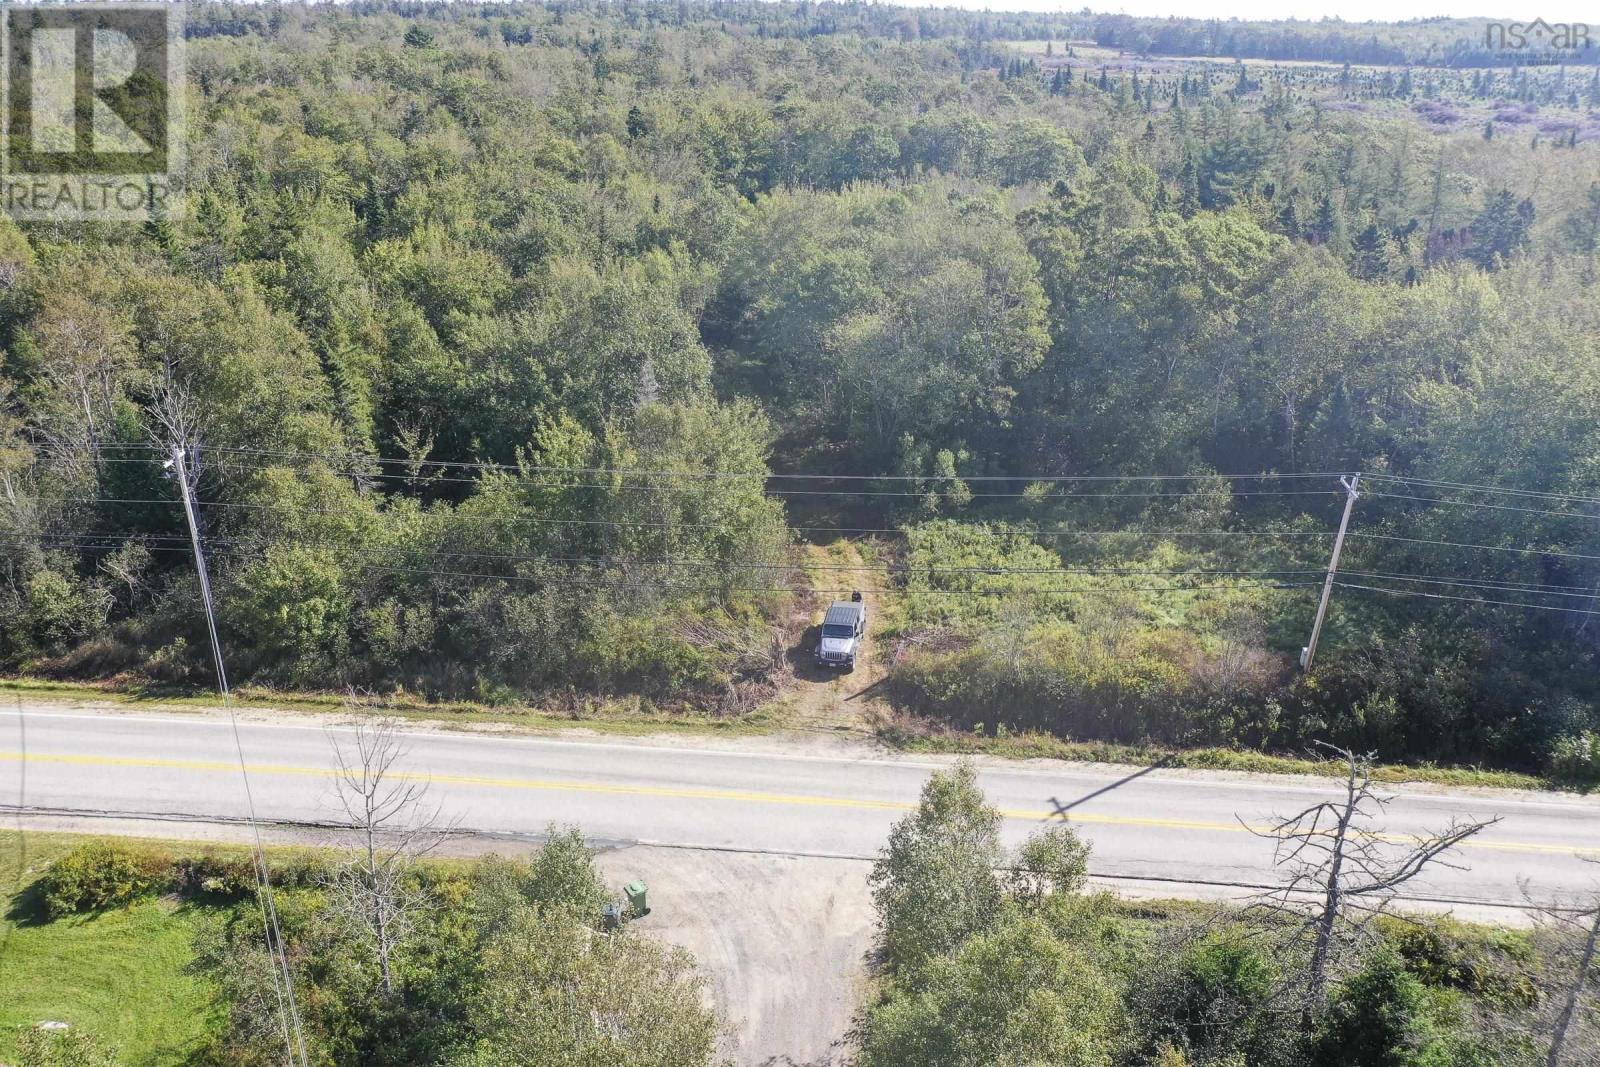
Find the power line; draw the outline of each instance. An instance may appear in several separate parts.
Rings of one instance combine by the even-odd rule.
[[[1364,477],[1377,480],[1438,488],[1501,494],[1543,499],[1562,500],[1578,503],[1600,505],[1600,498],[1508,487],[1425,479],[1417,477],[1364,473]]]
[[[333,547],[341,554],[365,559],[422,556],[432,559],[476,559],[600,568],[656,567],[728,571],[753,570],[785,573],[820,571],[835,573],[871,573],[882,568],[868,564],[808,564],[754,560],[709,559],[704,557],[660,558],[561,555],[430,550],[419,554],[401,550],[380,558],[377,549],[344,547],[335,542],[295,540],[205,538],[206,545],[257,547],[280,545]],[[968,575],[996,577],[1019,575],[1037,576],[1152,577],[1291,577],[1324,573],[1324,568],[1147,568],[1125,569],[1110,567],[920,566],[903,564],[896,568],[913,577],[928,575]],[[1436,575],[1347,570],[1343,572],[1358,577],[1590,598],[1600,595],[1596,591],[1577,586]],[[60,540],[49,542],[58,547],[105,550],[111,546],[87,540]],[[421,573],[436,573],[429,570],[382,565],[382,569]],[[169,542],[187,540],[173,535],[157,535],[154,539]],[[155,546],[151,551],[182,552],[181,548]],[[14,548],[29,543],[12,541],[0,543]],[[516,575],[476,575],[482,577],[520,578]],[[762,591],[799,587],[764,587]]]
[[[353,459],[398,466],[512,472],[562,473],[712,479],[755,478],[759,479],[900,482],[997,482],[1039,484],[1189,481],[1253,481],[1336,478],[1351,475],[1352,471],[1289,472],[1096,475],[945,475],[841,474],[808,472],[698,471],[672,471],[659,469],[498,463],[490,461],[413,459],[409,458],[215,446],[208,452],[346,463]],[[1393,483],[1600,505],[1599,497],[1363,471],[1363,478]],[[412,476],[367,472],[339,471],[347,476],[401,478]],[[154,446],[116,443],[99,446],[104,449],[147,450]],[[115,462],[140,462],[136,460],[111,460]]]
[[[1008,596],[1042,594],[1061,595],[1114,595],[1126,592],[1186,592],[1208,590],[1239,590],[1239,583],[1198,583],[1182,585],[1125,585],[1119,586],[980,589],[945,589],[914,587],[856,589],[865,595]],[[361,568],[385,572],[505,581],[532,581],[552,585],[586,587],[596,584],[610,584],[641,588],[652,587],[671,588],[665,580],[653,582],[634,580],[618,581],[602,576],[566,579],[534,575],[512,575],[454,571],[426,570],[357,563]],[[798,593],[822,591],[810,586],[720,586],[726,591]],[[1265,588],[1294,588],[1307,587],[1316,583],[1285,583],[1264,583]]]
[[[933,481],[1053,483],[1136,481],[1140,482],[1261,480],[1335,478],[1350,472],[1314,472],[1238,474],[1209,473],[1154,475],[872,475],[736,471],[674,471],[658,469],[559,466],[456,460],[417,460],[408,458],[317,453],[286,450],[210,447],[206,451],[213,453],[282,457],[343,463],[356,459],[401,466],[468,469],[520,473],[524,471],[559,473],[715,479],[761,479],[924,482]],[[106,444],[101,448],[147,450],[154,446],[134,444]],[[334,472],[357,476],[408,477],[404,475],[375,475],[364,472]]]
[[[983,527],[986,532],[1043,537],[1120,537],[1141,538],[1174,537],[1315,538],[1325,539],[1335,536],[1331,531],[1171,530],[1048,528],[986,521],[967,525],[973,528]],[[519,515],[507,524],[569,525],[686,530],[693,529],[749,532],[751,525],[731,523],[702,523],[609,519],[585,519]],[[792,532],[907,536],[908,527],[856,527],[799,525],[785,527]],[[273,509],[303,514],[346,514],[341,510],[298,507],[294,505],[264,505],[201,501],[207,507]],[[452,511],[423,515],[447,521],[497,521],[497,516],[464,515]],[[82,535],[127,539],[160,536],[127,531],[81,531]],[[117,502],[95,497],[91,502]],[[145,501],[149,503],[179,503],[175,501]]]
[[[601,567],[705,567],[777,571],[818,570],[844,573],[870,571],[872,567],[819,564],[806,569],[789,563],[703,559],[656,559],[432,551],[426,553],[429,559],[503,559],[507,561]],[[960,574],[1003,576],[1014,574],[1114,577],[1161,575],[1179,578],[1209,576],[1280,578],[1321,572],[1291,569],[1164,569],[1116,570],[1111,568],[931,567],[914,569],[915,575]],[[1453,586],[1467,589],[1588,598],[1595,595],[1590,590],[1537,583],[1362,571],[1351,574],[1378,580]],[[1047,529],[1002,525],[998,532],[1031,536],[1160,537],[1327,537],[1333,535],[1319,531],[1167,530],[1160,531]],[[1368,539],[1598,561],[1597,556],[1383,534],[1354,533],[1350,536]],[[749,527],[723,523],[638,522],[627,520],[564,519],[524,516],[510,522],[524,522],[674,529],[698,528],[743,531]],[[1473,501],[1428,498],[1376,492],[1376,496],[1463,507],[1578,518],[1594,517],[1575,513],[1548,511]],[[366,563],[365,569],[394,573],[430,574],[488,579],[554,581],[547,577],[493,574],[464,570],[440,571]],[[302,514],[343,514],[342,510],[202,500],[204,506]],[[905,528],[862,528],[804,527],[812,532],[907,534]],[[95,503],[177,504],[181,502],[167,499],[92,498]],[[211,539],[211,543],[238,546],[273,543],[240,539]],[[449,521],[499,521],[499,517],[450,514]],[[751,591],[793,592],[798,589],[786,586],[746,587]],[[57,546],[96,550],[105,546],[57,541]],[[1467,602],[1518,606],[1536,606],[1466,597]],[[123,534],[81,532],[75,536],[123,538]],[[961,590],[919,590],[923,592],[959,594]],[[1059,589],[1037,591],[1068,593],[1090,590]],[[1167,590],[1173,586],[1155,586],[1151,590]],[[1119,586],[1113,592],[1137,587]],[[1152,480],[1168,476],[1144,476]]]
[[[1541,583],[1522,583],[1409,574],[1354,571],[1344,571],[1349,575],[1379,580],[1393,580],[1436,585],[1444,585],[1504,592],[1518,592],[1533,595],[1560,596],[1593,599],[1600,597],[1600,590],[1569,586],[1558,586]]]
[[[503,472],[652,477],[670,479],[726,480],[731,479],[887,482],[988,482],[1042,484],[1145,482],[1220,482],[1337,478],[1350,472],[1269,472],[1254,474],[1111,475],[866,475],[745,471],[675,471],[658,469],[516,464],[459,460],[416,460],[393,457],[369,457],[293,451],[218,447],[209,450],[232,455],[269,456],[338,463],[364,458],[379,464]],[[1573,502],[1600,506],[1600,498],[1368,472],[1362,476],[1391,483]],[[686,486],[577,483],[518,478],[516,482],[541,488],[689,492]],[[1373,491],[1370,496],[1458,506],[1491,508],[1556,516],[1583,515],[1578,513],[1524,509],[1475,501],[1462,501]],[[769,496],[822,496],[923,497],[931,491],[810,490],[768,489]],[[1068,499],[1180,498],[1204,494],[1203,488],[1182,493],[1068,493]],[[1235,496],[1323,496],[1322,490],[1233,490]],[[415,476],[374,471],[331,470],[343,477],[411,481]],[[1035,493],[968,493],[974,499],[1040,499]],[[273,465],[222,463],[222,469],[271,470]],[[477,484],[479,480],[436,475],[427,481]],[[145,450],[151,446],[131,444],[106,444],[105,449]],[[101,462],[139,463],[148,461],[110,458]]]
[[[873,572],[882,568],[869,564],[802,564],[794,561],[746,560],[694,557],[570,556],[538,553],[452,551],[438,548],[417,552],[398,547],[388,557],[420,555],[431,558],[503,560],[509,562],[588,564],[599,566],[651,566],[788,571]],[[920,566],[901,564],[906,571],[921,574],[1086,574],[1141,575],[1199,574],[1259,576],[1268,575],[1321,574],[1321,569],[1172,568],[1140,569],[1005,566]],[[371,556],[381,551],[376,547],[353,546],[330,540],[207,537],[205,544],[241,547],[267,547],[289,545],[330,548],[341,554]],[[91,549],[105,547],[90,543],[94,534],[65,535],[86,538],[69,546]],[[174,535],[155,535],[148,539],[169,542],[188,540]],[[0,542],[16,545],[22,542]]]
[[[1188,499],[1205,495],[1203,490],[1184,492],[1145,491],[1141,492],[1070,492],[1057,497],[1045,497],[1027,492],[1017,493],[983,492],[962,494],[969,499],[1001,499],[1043,501],[1106,499]],[[564,491],[586,489],[633,492],[664,493],[703,493],[703,487],[690,485],[611,484],[596,482],[574,483],[521,479],[516,484],[527,487]],[[762,490],[765,497],[925,498],[929,492],[850,489],[782,489],[769,487]],[[1321,496],[1328,495],[1322,490],[1248,490],[1230,492],[1235,497],[1256,497]],[[351,477],[365,477],[365,475],[347,475]]]
[[[21,896],[26,876],[29,872],[27,827],[24,814],[27,809],[27,771],[28,757],[27,724],[22,696],[19,691],[15,696],[16,716],[18,732],[18,747],[22,758],[18,761],[16,825],[17,845],[11,900],[18,900]],[[6,923],[0,938],[0,970],[1,974],[18,922]]]
[[[1365,494],[1372,497],[1413,501],[1437,505],[1488,509],[1563,518],[1574,518],[1594,520],[1600,519],[1600,515],[1594,515],[1577,512],[1534,509],[1476,501],[1466,501],[1379,492],[1375,491]]]
[[[1369,491],[1363,495],[1375,498],[1402,500],[1445,506],[1488,509],[1552,517],[1597,520],[1600,516],[1575,512],[1525,508],[1477,501],[1468,501]],[[223,501],[198,501],[202,506],[223,508],[294,511],[298,513],[343,514],[340,510],[307,508],[293,505],[273,505]],[[174,504],[178,502],[164,498],[88,498],[36,496],[36,499],[52,499],[80,503],[139,505]],[[1080,494],[1056,499],[1075,500],[1113,498],[1193,498],[1197,493],[1140,493],[1136,494]],[[1322,491],[1283,491],[1234,494],[1243,496],[1322,496]],[[809,529],[828,532],[897,532],[890,530],[850,530],[825,527],[813,527]],[[881,493],[874,496],[921,497],[920,493]],[[990,494],[990,496],[1012,499],[1024,498],[1027,494]],[[458,516],[462,519],[482,521],[492,517]],[[1321,532],[1304,536],[1333,536]],[[694,524],[667,524],[688,528]],[[1352,536],[1374,537],[1380,535],[1352,534]],[[1281,536],[1297,536],[1292,532],[1284,532]],[[580,488],[585,487],[568,485],[559,488]],[[613,488],[606,486],[593,486],[599,488]]]
[[[1383,534],[1353,532],[1348,536],[1355,538],[1469,549],[1542,556],[1590,561],[1600,561],[1600,555],[1574,553],[1545,549],[1499,546],[1423,538],[1417,538]]]
[[[1209,537],[1286,538],[1332,538],[1332,531],[1167,530],[1107,529],[1080,530],[1061,527],[1036,527],[990,520],[967,525],[995,528],[995,533],[1047,537]],[[692,529],[748,532],[753,524],[676,522],[660,520],[586,519],[520,515],[510,521],[495,515],[463,514],[457,510],[446,513],[424,513],[424,517],[438,517],[450,522],[502,522],[509,526],[525,523],[540,525],[570,525],[687,530]],[[315,515],[349,515],[345,509],[308,507],[303,505],[197,500],[202,507]],[[793,532],[829,534],[862,534],[907,536],[907,527],[855,527],[802,525],[784,527]],[[179,501],[162,498],[93,498],[77,498],[80,503],[113,504],[159,504],[178,505]]]
[[[722,572],[749,570],[788,573],[816,570],[849,573],[874,572],[881,569],[872,565],[809,565],[735,560],[616,557],[560,556],[533,554],[456,552],[432,551],[422,555],[442,559],[497,559],[512,563],[557,564],[576,567],[625,568],[634,566],[717,570]],[[970,567],[904,567],[911,576],[953,574],[989,577],[1017,575],[1043,576],[1144,577],[1160,576],[1179,577],[1271,577],[1321,574],[1321,569],[1269,569],[1183,568],[1140,569],[1043,567]],[[309,542],[260,540],[247,542],[226,539],[206,538],[204,544],[305,545]],[[53,541],[52,546],[90,550],[108,550],[111,546],[85,541]],[[422,574],[445,573],[418,568],[371,565],[379,569]],[[376,549],[344,549],[341,554],[368,559],[376,558]],[[184,554],[186,549],[173,545],[146,546],[152,551]],[[477,577],[536,580],[542,576],[473,574]],[[16,547],[26,542],[0,542],[1,546]],[[784,586],[761,591],[773,591],[805,588]],[[181,539],[169,536],[160,538],[170,543]],[[402,551],[392,554],[404,558],[411,554]]]
[[[1467,597],[1427,592],[1418,590],[1403,590],[1338,581],[1335,583],[1340,587],[1374,592],[1397,596],[1406,596],[1463,602],[1481,605],[1500,606],[1587,615],[1600,614],[1600,609],[1585,609],[1552,605],[1545,605]]]

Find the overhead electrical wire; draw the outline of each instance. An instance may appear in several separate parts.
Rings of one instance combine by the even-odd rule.
[[[1539,499],[1562,500],[1600,506],[1600,498],[1535,490],[1436,480],[1380,473],[1364,472],[1361,478],[1368,481],[1378,480],[1409,485],[1419,485],[1435,488],[1519,496]]]
[[[677,471],[661,469],[502,463],[472,460],[440,460],[215,446],[207,452],[234,455],[281,458],[342,464],[358,460],[403,467],[527,473],[587,474],[712,480],[731,479],[888,482],[990,482],[1044,484],[1192,481],[1202,482],[1261,481],[1338,478],[1358,474],[1365,480],[1472,492],[1500,494],[1600,506],[1600,497],[1433,479],[1380,472],[1340,471],[1295,472],[1087,475],[874,474],[870,475],[771,471]],[[418,476],[371,471],[332,471],[343,476],[415,480]],[[154,446],[132,443],[108,443],[98,447],[111,450],[155,451]],[[270,470],[283,465],[242,465],[245,469]],[[476,481],[435,476],[428,481]],[[1368,494],[1403,498],[1399,494]],[[138,460],[110,460],[114,462],[143,462]],[[1477,502],[1449,502],[1473,505]],[[1028,494],[994,494],[1004,496]]]
[[[804,568],[786,562],[537,555],[427,550],[426,558],[446,560],[500,559],[509,562],[616,568],[660,567],[737,569],[794,572],[803,570],[848,573],[873,571],[869,566],[822,564]],[[1111,568],[931,567],[913,569],[913,575],[963,574],[993,576],[1013,574],[1114,577],[1161,575],[1177,578],[1208,577],[1282,578],[1325,573],[1324,569],[1169,569],[1118,570]],[[569,474],[655,477],[738,478],[877,481],[932,481],[956,479],[903,475],[891,476],[777,475],[742,472],[680,472],[597,468],[557,468],[461,461],[426,461],[425,466],[523,472],[534,470]],[[1528,596],[1595,597],[1594,591],[1569,586],[1490,579],[1348,570],[1343,575],[1371,580],[1446,586]],[[1001,529],[1030,537],[1299,537],[1328,538],[1330,531],[1164,530],[1077,530],[1004,524]],[[1143,482],[1304,479],[1332,474],[1079,476],[983,476],[965,480],[1068,483]],[[510,521],[623,528],[746,530],[738,524],[524,516]],[[1444,497],[1427,497],[1369,489],[1365,496],[1455,507],[1478,508],[1564,518],[1594,518],[1598,516]],[[1590,555],[1351,531],[1351,538],[1587,560],[1600,559]],[[1524,498],[1569,500],[1580,503],[1600,503],[1589,498],[1377,474],[1366,477],[1386,483],[1428,485],[1455,491],[1512,494]],[[226,501],[196,501],[201,507],[297,514],[344,514],[339,509]],[[549,576],[490,574],[475,570],[431,570],[356,562],[368,570],[510,580],[551,580]],[[595,483],[564,483],[519,479],[522,483],[560,491],[579,488],[696,491],[692,486],[635,486]],[[813,495],[921,497],[922,491],[833,490],[767,490],[767,495]],[[1183,492],[1069,493],[1058,499],[1137,498],[1190,498],[1204,495],[1204,489]],[[351,457],[252,449],[212,449],[229,455],[278,456],[347,462]],[[785,527],[795,532],[905,534],[904,528]],[[156,498],[90,498],[85,503],[171,505],[178,501]],[[1321,490],[1246,491],[1235,495],[1272,496],[1323,495]],[[212,538],[210,544],[239,547],[265,542],[242,538]],[[450,514],[449,522],[504,521],[498,516]],[[1462,596],[1468,602],[1508,606],[1545,607],[1549,606]],[[1030,493],[968,494],[973,498],[1019,498],[1036,496]],[[392,473],[336,472],[349,477],[405,478]],[[275,467],[223,462],[221,469],[271,470]],[[123,537],[127,535],[80,532],[79,537]],[[362,552],[371,560],[371,550],[353,550],[334,543],[330,547]],[[1370,587],[1378,591],[1404,594],[1407,590]],[[92,551],[103,546],[80,543],[77,547]],[[770,591],[793,591],[791,586],[772,586]],[[378,458],[378,462],[408,463],[412,461]],[[963,593],[959,590],[923,590],[940,593]],[[1075,593],[1086,590],[1037,590]],[[1351,588],[1368,588],[1340,581]]]
[[[274,975],[286,1048],[291,1060],[301,1067],[309,1067],[306,1045],[294,987],[293,975],[271,885],[270,869],[264,846],[236,711],[233,706],[225,665],[225,657],[218,627],[198,515],[194,503],[194,484],[185,458],[189,450],[180,437],[171,444],[172,476],[180,486],[181,502],[189,535],[210,645],[212,649],[218,687],[229,719],[254,840],[254,858],[258,880],[257,898],[269,949],[273,951],[277,968]]]
[[[1387,588],[1349,582],[1336,578],[1334,583],[1337,587],[1368,591],[1397,596],[1406,596],[1462,602],[1479,605],[1499,606],[1587,615],[1600,615],[1600,608],[1590,609],[1552,605],[1531,604],[1523,602],[1491,600],[1482,598],[1451,595],[1415,590]]]
[[[1600,555],[1575,553],[1546,549],[1499,546],[1425,538],[1417,538],[1366,532],[1352,531],[1347,534],[1348,538],[1386,541],[1521,554],[1562,559],[1572,559],[1588,561],[1600,561]]]
[[[1466,501],[1443,498],[1424,497],[1375,491],[1364,491],[1362,495],[1377,498],[1403,500],[1425,503],[1437,506],[1449,506],[1473,508],[1480,508],[1552,517],[1600,520],[1600,514],[1589,514],[1578,512],[1536,509],[1478,501]]]
[[[803,566],[799,564],[693,558],[660,558],[565,556],[534,554],[458,552],[426,552],[425,557],[444,559],[492,559],[515,563],[555,564],[604,568],[656,567],[718,570],[722,571],[755,570],[789,573],[820,570],[830,572],[859,573],[875,572],[882,569],[871,565],[825,565]],[[1143,577],[1271,577],[1322,574],[1323,569],[1220,569],[1192,568],[1142,569],[1042,567],[971,567],[923,567],[905,568],[913,576],[951,574],[990,577],[1014,575],[1046,576]],[[89,540],[62,540],[49,542],[56,547],[109,551],[114,547]],[[145,546],[151,551],[186,553],[188,549],[174,545]],[[372,550],[342,548],[343,553],[371,558]],[[205,538],[205,545],[224,545],[241,543],[227,539]],[[292,541],[255,541],[250,544],[305,544]],[[514,579],[525,576],[500,574],[477,576]],[[421,568],[395,568],[406,572],[435,573]],[[15,547],[22,543],[0,541],[0,545]],[[163,541],[177,541],[177,537],[162,537]],[[398,551],[396,555],[405,558],[408,554]]]
[[[1505,593],[1523,593],[1534,595],[1574,597],[1588,599],[1600,598],[1600,589],[1589,589],[1572,586],[1560,586],[1538,583],[1521,583],[1442,576],[1373,572],[1340,569],[1340,575],[1378,580],[1402,581],[1425,584],[1454,586],[1466,588],[1476,588]]]
[[[997,499],[1042,501],[1053,500],[1119,499],[1189,499],[1206,495],[1202,489],[1186,492],[1143,491],[1139,492],[1068,492],[1054,498],[1028,492],[968,492],[961,495],[967,499]],[[701,485],[665,485],[589,482],[567,482],[518,479],[516,485],[551,491],[592,490],[662,493],[699,493],[705,491]],[[766,497],[925,498],[929,491],[904,490],[824,489],[786,489],[769,487],[761,490]],[[1329,490],[1253,490],[1231,491],[1230,496],[1242,497],[1326,496]],[[330,473],[350,478],[404,477],[335,471]]]
[[[1000,527],[998,532],[1040,537],[1218,537],[1331,539],[1336,535],[1331,531],[1169,530],[1045,528],[988,521],[977,525]],[[610,527],[721,530],[747,532],[751,526],[732,523],[703,523],[614,519],[585,519],[519,515],[510,524],[606,526]],[[835,534],[907,535],[906,527],[797,526],[785,526],[788,531]],[[272,509],[299,514],[345,514],[337,509],[306,508],[294,505],[266,505],[200,501],[206,507]],[[498,520],[498,516],[462,515],[456,512],[425,514],[422,518],[441,518],[449,522]],[[145,536],[124,531],[105,531],[104,536],[121,538]],[[118,501],[101,498],[85,498],[87,503],[113,503]],[[142,503],[179,503],[175,501],[149,500]]]
[[[1333,531],[1141,530],[1083,530],[1031,527],[1024,524],[1000,523],[990,520],[983,525],[1002,525],[1003,531],[1032,536],[1068,537],[1224,537],[1333,538]],[[458,511],[449,514],[448,522],[496,522],[562,525],[587,525],[644,528],[749,530],[748,524],[574,518],[520,515],[508,522],[500,516],[463,514]],[[273,504],[212,500],[198,500],[201,507],[237,510],[271,511],[305,515],[349,515],[345,509],[311,507],[291,504]],[[785,526],[790,531],[832,534],[874,534],[906,536],[906,528],[900,527]],[[85,497],[74,501],[86,504],[177,505],[179,501],[162,498],[111,498]]]
[[[853,591],[874,595],[887,594],[904,595],[959,596],[1096,595],[1115,595],[1127,592],[1187,592],[1218,589],[1238,590],[1237,583],[1201,583],[1197,584],[1129,585],[1086,587],[1028,587],[999,589],[881,588],[857,588]],[[668,587],[669,583],[664,579],[653,582],[641,582],[635,579],[618,580],[600,576],[566,579],[535,575],[512,575],[395,567],[357,562],[356,566],[381,572],[510,581],[534,581],[549,585],[583,587],[602,584],[642,587],[652,585]],[[723,591],[801,593],[818,591],[813,585],[800,586],[719,586]],[[1319,582],[1267,583],[1268,588],[1314,588]]]
[[[870,565],[812,565],[685,558],[592,557],[505,553],[435,552],[425,554],[436,559],[498,559],[513,563],[554,564],[601,569],[641,567],[729,570],[751,570],[787,573],[821,570],[834,573],[867,573],[879,569]],[[981,577],[1030,576],[1076,576],[1106,578],[1146,577],[1195,578],[1290,578],[1326,573],[1321,568],[1247,569],[1203,568],[1152,569],[1015,567],[915,567],[906,569],[913,577],[949,574]],[[1345,570],[1342,576],[1479,589],[1492,592],[1594,599],[1600,591],[1572,586],[1403,573]],[[610,580],[604,575],[560,579],[547,575],[529,575],[400,566],[370,562],[374,554],[355,549],[355,566],[387,573],[469,577],[488,580],[537,581],[555,584]],[[991,595],[1015,592],[1073,593],[1093,591],[1080,587],[1038,589],[974,590],[905,587],[906,591],[944,595],[976,594]],[[810,586],[769,585],[733,587],[741,591],[778,592],[804,591]],[[1200,586],[1167,584],[1155,586],[1116,585],[1104,591],[1191,589]],[[88,541],[56,542],[59,546],[96,550],[110,547]],[[207,539],[206,544],[240,544],[232,539]],[[157,546],[153,551],[184,552],[184,548]],[[1218,583],[1210,588],[1237,588],[1234,584]],[[1289,582],[1276,587],[1293,587],[1310,584]],[[664,579],[652,582],[664,586],[672,583]],[[260,542],[256,544],[296,542]]]
[[[660,469],[498,463],[486,461],[446,460],[421,460],[353,454],[334,454],[212,446],[206,452],[230,455],[273,456],[344,464],[362,459],[377,463],[411,467],[451,468],[519,473],[525,472],[715,479],[762,479],[901,482],[947,481],[1044,483],[1206,481],[1306,479],[1350,476],[1351,471],[1236,474],[1211,473],[1122,475],[865,475],[806,472],[700,471],[676,471]],[[102,448],[147,451],[151,446],[133,444],[106,444]],[[355,476],[381,476],[363,472],[334,472]],[[283,465],[270,465],[253,468],[265,470]]]
[[[668,566],[797,571],[874,572],[883,568],[867,564],[800,564],[790,561],[721,559],[690,556],[650,558],[619,556],[569,556],[539,553],[457,551],[434,548],[415,553],[400,546],[391,555],[404,556],[416,554],[432,558],[504,560],[510,562],[584,564],[600,566]],[[1324,568],[1279,569],[1220,568],[1216,569],[1174,568],[1142,569],[993,566],[974,565],[954,567],[936,566],[903,568],[916,574],[969,574],[990,575],[1013,574],[1106,574],[1133,575],[1206,574],[1246,576],[1323,573]],[[370,554],[374,549],[328,540],[206,537],[206,545],[261,547],[288,544],[330,548],[345,553]],[[60,535],[75,539],[69,546],[90,549],[109,547],[92,543],[97,540],[129,540],[122,535],[80,533]],[[189,539],[175,535],[147,535],[145,540],[186,543]]]

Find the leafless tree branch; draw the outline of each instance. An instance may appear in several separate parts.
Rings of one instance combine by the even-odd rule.
[[[429,903],[413,878],[415,864],[436,849],[454,828],[443,823],[440,808],[428,802],[429,782],[402,768],[407,753],[397,719],[373,716],[370,706],[354,692],[347,698],[346,707],[357,715],[353,737],[344,738],[336,731],[328,733],[335,758],[337,802],[355,838],[353,857],[328,878],[336,911],[374,951],[385,993],[394,993],[393,960],[414,930],[416,917]]]
[[[1251,910],[1294,921],[1293,940],[1309,945],[1303,971],[1296,978],[1304,997],[1303,1022],[1307,1025],[1325,997],[1328,981],[1348,952],[1370,938],[1369,925],[1374,918],[1387,913],[1400,888],[1461,843],[1499,820],[1455,820],[1441,832],[1398,841],[1369,825],[1383,815],[1389,800],[1375,792],[1371,776],[1372,756],[1318,742],[1320,748],[1337,757],[1345,766],[1341,800],[1316,803],[1293,815],[1275,818],[1266,829],[1247,828],[1257,836],[1273,840],[1275,865],[1286,874],[1282,884],[1254,901]]]

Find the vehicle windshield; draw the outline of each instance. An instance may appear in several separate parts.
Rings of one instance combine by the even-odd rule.
[[[851,625],[831,624],[823,626],[822,636],[832,638],[848,638],[854,636],[854,629]]]

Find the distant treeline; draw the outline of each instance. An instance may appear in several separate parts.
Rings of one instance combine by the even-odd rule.
[[[1436,18],[1405,22],[1271,21],[1138,17],[1089,11],[1046,13],[904,7],[887,4],[742,0],[706,4],[675,0],[613,4],[590,0],[556,0],[538,7],[548,18],[542,43],[551,43],[550,28],[597,18],[617,18],[632,31],[660,27],[706,26],[722,32],[776,39],[799,39],[839,35],[906,41],[951,40],[998,42],[1030,40],[1087,41],[1142,54],[1369,64],[1462,67],[1510,67],[1534,65],[1594,66],[1600,59],[1600,33],[1576,31],[1573,48],[1550,47],[1551,34],[1526,33],[1526,46],[1517,47],[1526,23]],[[270,5],[227,4],[198,7],[189,14],[190,37],[235,36],[275,31],[285,14]],[[437,5],[399,0],[368,0],[343,6],[352,17],[438,18]],[[525,4],[474,4],[481,21],[500,19],[509,32],[530,34],[516,43],[534,43]],[[1562,33],[1563,24],[1551,24],[1553,33]]]
[[[1541,30],[1521,22],[1468,19],[1434,19],[1396,23],[1301,22],[1297,21],[1247,22],[1215,19],[1137,18],[1125,15],[1105,15],[1095,19],[1092,34],[1098,44],[1143,54],[1367,64],[1458,67],[1591,66],[1600,61],[1600,41],[1593,30],[1555,23]]]

